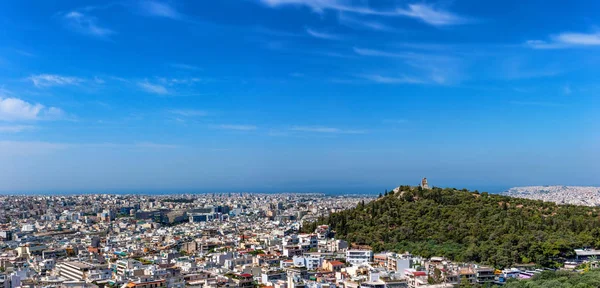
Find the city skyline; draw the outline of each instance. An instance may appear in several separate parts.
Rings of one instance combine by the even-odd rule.
[[[379,192],[401,185],[417,185],[424,176],[435,186],[477,189],[498,193],[514,186],[549,185],[600,186],[597,176],[600,171],[597,82],[600,43],[598,2],[563,4],[552,1],[387,1],[295,0],[149,1],[20,1],[0,2],[1,35],[0,54],[0,193],[173,191],[178,192]]]

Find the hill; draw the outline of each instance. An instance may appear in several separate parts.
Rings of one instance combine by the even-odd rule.
[[[541,266],[554,267],[563,260],[574,256],[574,248],[600,246],[600,208],[568,205],[558,205],[554,203],[498,195],[445,188],[422,189],[402,185],[397,193],[391,193],[367,204],[360,202],[356,208],[335,213],[314,223],[305,224],[303,230],[312,232],[317,224],[328,224],[336,233],[336,237],[353,243],[370,246],[376,251],[406,251],[426,257],[437,256],[444,256],[457,261],[474,262],[492,265],[499,268],[507,267],[519,263],[535,263]]]
[[[600,270],[593,270],[586,273],[579,273],[564,271],[546,271],[536,276],[530,280],[511,281],[503,287],[507,288],[537,288],[558,287],[556,288],[565,287],[570,287],[593,288],[600,287]]]

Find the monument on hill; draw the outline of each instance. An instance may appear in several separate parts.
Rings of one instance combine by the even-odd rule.
[[[427,178],[423,178],[421,181],[421,185],[420,183],[421,188],[425,189],[429,189],[428,182],[427,183]]]

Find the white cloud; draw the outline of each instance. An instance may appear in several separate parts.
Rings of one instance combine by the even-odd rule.
[[[560,43],[548,42],[540,40],[529,40],[525,42],[525,45],[531,48],[536,49],[557,49],[566,48],[569,46],[562,43]]]
[[[113,30],[100,26],[97,22],[96,18],[78,11],[71,11],[63,16],[64,19],[69,27],[75,31],[79,33],[85,34],[97,37],[106,37],[111,35],[115,33]]]
[[[417,56],[417,54],[411,53],[396,53],[378,50],[371,49],[367,49],[354,47],[353,49],[356,54],[364,56],[384,57],[399,58],[408,58],[412,57]]]
[[[219,124],[221,125],[217,125],[213,126],[214,128],[226,130],[230,130],[247,131],[257,130],[258,128],[257,126],[251,125],[241,125],[223,124]]]
[[[317,12],[321,12],[326,9],[332,9],[344,11],[348,11],[352,7],[344,5],[344,1],[334,0],[258,0],[268,6],[273,7],[284,5],[295,5],[300,6],[300,5],[309,7]]]
[[[305,6],[310,8],[314,11],[320,13],[327,9],[353,13],[364,14],[376,15],[391,16],[398,15],[397,12],[392,10],[388,11],[380,11],[372,9],[367,6],[356,6],[350,5],[350,1],[346,0],[258,0],[269,7],[276,7],[286,5]]]
[[[152,0],[149,0],[140,2],[140,7],[144,13],[150,16],[162,17],[167,18],[178,20],[182,18],[182,15],[173,7],[166,3]]]
[[[578,47],[583,47],[600,46],[600,33],[584,33],[565,32],[558,34],[550,36],[551,41],[537,40],[529,40],[524,43],[531,48],[536,49],[558,49]]]
[[[11,126],[5,125],[0,125],[0,133],[15,133],[22,132],[28,130],[32,130],[36,128],[34,126],[26,125],[9,125]]]
[[[418,19],[428,24],[437,26],[464,24],[470,21],[451,12],[443,10],[433,6],[425,4],[409,4],[406,9],[399,8],[394,10],[375,10],[365,5],[361,6],[352,5],[350,1],[338,0],[258,0],[269,7],[276,7],[286,5],[306,6],[321,14],[326,9],[361,14],[387,16],[403,16]]]
[[[573,45],[590,46],[596,46],[600,45],[600,33],[584,34],[586,33],[562,33],[553,37],[555,41],[562,43]]]
[[[192,117],[207,116],[208,114],[206,111],[189,109],[182,109],[184,110],[179,109],[175,109],[173,110],[169,110],[169,114],[170,113],[186,117]]]
[[[36,87],[64,86],[67,85],[76,85],[84,81],[83,79],[75,77],[57,75],[53,74],[41,74],[37,75],[33,75],[29,78]]]
[[[329,40],[341,40],[342,38],[341,36],[333,34],[318,31],[308,28],[307,27],[306,32],[311,36],[317,38]]]
[[[137,83],[140,88],[149,93],[164,95],[168,94],[169,92],[164,86],[157,84],[153,84],[149,82],[146,80],[147,81],[139,82]]]
[[[388,84],[422,84],[427,82],[417,78],[416,78],[404,76],[398,77],[392,77],[384,76],[377,74],[362,74],[364,75],[359,75],[360,77],[377,83]]]
[[[171,86],[179,84],[192,84],[202,82],[208,82],[212,80],[210,79],[205,79],[194,77],[190,78],[160,78],[156,79],[162,84],[166,84],[165,85]]]
[[[54,107],[46,107],[43,105],[38,103],[34,104],[24,101],[18,98],[4,98],[0,97],[0,120],[5,121],[18,121],[47,120],[60,118],[64,114],[61,109]]]
[[[200,70],[202,69],[196,66],[182,63],[171,63],[170,66],[174,68],[186,70]]]
[[[368,29],[378,31],[394,31],[395,29],[382,23],[375,21],[364,20],[355,18],[350,16],[345,13],[340,12],[338,19],[341,24],[353,28],[364,29]]]
[[[436,26],[452,25],[461,24],[468,22],[468,20],[450,12],[435,8],[435,7],[423,4],[410,4],[407,9],[398,9],[397,11],[399,14],[418,19],[426,23]]]
[[[408,65],[413,67],[419,71],[418,74],[422,79],[406,77],[386,77],[378,75],[363,75],[363,77],[376,82],[383,83],[423,83],[427,82],[441,84],[450,84],[460,82],[462,75],[461,71],[463,66],[461,59],[445,55],[428,53],[424,54],[409,52],[400,52],[400,53],[354,47],[354,52],[359,55],[366,56],[377,57],[400,58]]]
[[[366,132],[362,130],[346,130],[332,127],[318,126],[293,126],[288,130],[293,131],[300,132],[321,133],[343,134],[362,134]]]

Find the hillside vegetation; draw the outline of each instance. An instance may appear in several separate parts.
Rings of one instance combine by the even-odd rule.
[[[553,267],[566,258],[574,257],[574,248],[600,247],[600,208],[564,205],[491,194],[444,188],[423,189],[406,186],[400,186],[400,192],[387,194],[369,203],[359,203],[356,208],[333,214],[314,223],[306,223],[303,228],[306,232],[313,231],[317,224],[328,224],[336,233],[336,238],[344,239],[352,243],[371,246],[375,251],[406,251],[426,257],[437,256],[444,256],[457,261],[474,262],[492,265],[498,268],[507,267],[517,263],[535,263],[540,266]]]
[[[544,272],[530,280],[515,280],[511,281],[504,286],[506,288],[547,288],[551,287],[556,288],[595,288],[600,287],[600,270],[594,270],[586,273],[580,273],[564,271],[556,271],[558,272],[548,271]]]

